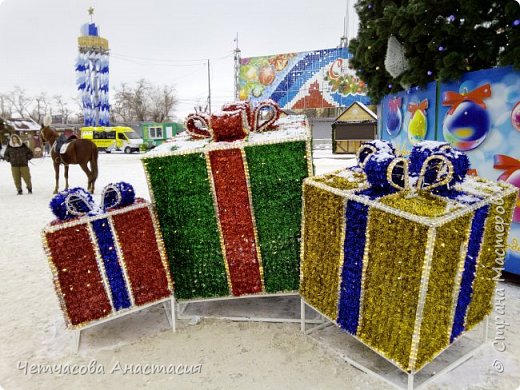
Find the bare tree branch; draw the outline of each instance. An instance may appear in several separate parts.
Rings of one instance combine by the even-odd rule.
[[[173,109],[177,101],[175,97],[175,91],[173,86],[166,85],[161,87],[154,87],[150,92],[150,97],[152,105],[151,110],[151,119],[156,122],[163,122],[171,119]]]
[[[32,100],[28,95],[27,97],[25,90],[24,90],[18,86],[15,86],[13,91],[11,91],[7,97],[8,101],[11,103],[14,113],[18,114],[20,117],[24,117],[29,114],[28,109],[29,105],[31,104]]]
[[[65,100],[64,102],[62,95],[56,95],[53,97],[56,107],[56,112],[60,115],[62,120],[62,124],[67,124],[68,122],[69,117],[71,113],[70,109],[68,108],[68,104]]]
[[[121,120],[126,122],[135,121],[149,121],[162,122],[171,119],[177,100],[176,100],[174,87],[166,85],[162,86],[157,86],[145,79],[141,79],[136,82],[135,87],[131,87],[124,83],[118,88],[115,88],[115,93],[114,102],[111,107],[112,120]]]
[[[130,121],[133,119],[131,99],[132,94],[131,89],[126,83],[122,83],[120,87],[115,89],[114,103],[111,106],[110,112],[111,114],[111,120],[114,122],[121,121],[125,122]]]
[[[7,94],[0,94],[0,117],[7,119],[11,118],[13,110],[13,108]]]
[[[32,119],[41,124],[43,121],[44,116],[48,113],[49,107],[49,100],[46,93],[42,92],[40,95],[36,96],[33,100],[31,115]]]

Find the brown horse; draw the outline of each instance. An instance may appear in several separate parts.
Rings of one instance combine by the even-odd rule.
[[[98,167],[97,163],[98,157],[98,151],[97,147],[92,141],[85,139],[80,139],[66,140],[64,136],[60,136],[58,132],[47,126],[42,126],[40,133],[42,140],[49,143],[55,172],[55,186],[54,193],[58,193],[59,181],[59,176],[60,164],[64,164],[64,173],[66,184],[65,189],[69,188],[68,177],[69,164],[78,164],[86,174],[88,179],[88,191],[94,194],[94,188],[98,173]],[[57,147],[61,143],[70,143],[65,153],[61,154]],[[87,164],[90,162],[90,170]]]

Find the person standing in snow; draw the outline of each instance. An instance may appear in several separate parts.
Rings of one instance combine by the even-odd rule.
[[[17,195],[22,195],[22,185],[21,181],[23,177],[29,194],[32,194],[32,188],[31,177],[28,165],[29,160],[33,158],[33,152],[24,144],[19,136],[15,134],[11,136],[4,155],[4,159],[11,164],[12,175],[17,191]]]

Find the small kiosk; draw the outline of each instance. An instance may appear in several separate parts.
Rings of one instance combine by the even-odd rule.
[[[182,124],[174,122],[154,123],[156,122],[148,122],[141,124],[143,140],[146,149],[151,149],[161,144],[170,138],[185,130]]]
[[[336,119],[332,125],[332,137],[333,153],[339,154],[356,153],[362,142],[372,140],[376,138],[377,120],[377,115],[367,106],[360,102],[354,102],[342,113]]]
[[[42,144],[40,136],[40,132],[41,126],[33,120],[29,118],[12,118],[8,119],[0,117],[0,141],[3,149],[7,144],[12,134],[16,134],[19,135],[21,139],[34,153],[34,157],[42,157],[43,154],[42,149]]]

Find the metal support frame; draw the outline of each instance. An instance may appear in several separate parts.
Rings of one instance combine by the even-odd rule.
[[[177,300],[177,318],[183,320],[189,320],[193,317],[191,316],[184,315],[188,305],[195,303],[199,303],[216,302],[230,300],[251,299],[255,299],[278,297],[299,296],[299,293],[295,292],[293,293],[261,294],[236,296],[215,297],[200,299]],[[216,316],[208,315],[199,317],[242,322],[262,322],[285,323],[302,323],[302,318],[281,318],[246,316],[242,317],[236,316]],[[312,320],[305,320],[305,312],[304,315],[303,321],[312,324],[319,324],[323,323],[324,319]]]
[[[98,320],[79,329],[73,329],[74,334],[75,348],[76,353],[79,352],[80,345],[81,341],[81,332],[87,329],[125,316],[129,314],[135,313],[149,307],[162,303],[162,304],[166,317],[173,332],[176,332],[176,308],[174,296],[170,294],[170,296],[150,303],[127,310],[121,312],[113,316],[106,318]],[[167,304],[168,300],[170,303],[170,312],[168,312]]]
[[[360,341],[368,348],[375,352],[381,357],[407,375],[407,386],[403,387],[391,381],[379,373],[374,371],[344,354],[322,344],[320,341],[316,340],[321,345],[338,355],[349,364],[371,376],[379,379],[399,389],[414,390],[422,389],[427,385],[441,376],[451,371],[465,362],[477,354],[487,341],[488,335],[489,315],[482,321],[484,325],[481,343],[470,351],[447,366],[439,371],[416,387],[414,387],[415,377],[420,370],[415,372],[407,372],[393,362],[382,355],[377,351],[350,334],[346,333],[347,337],[353,337]],[[318,310],[301,298],[301,331],[307,335],[324,328],[334,325],[334,322],[322,315]],[[305,314],[305,307],[307,306],[321,314],[323,319],[327,321],[310,329],[306,329]],[[430,362],[421,368],[421,370],[429,364]]]

